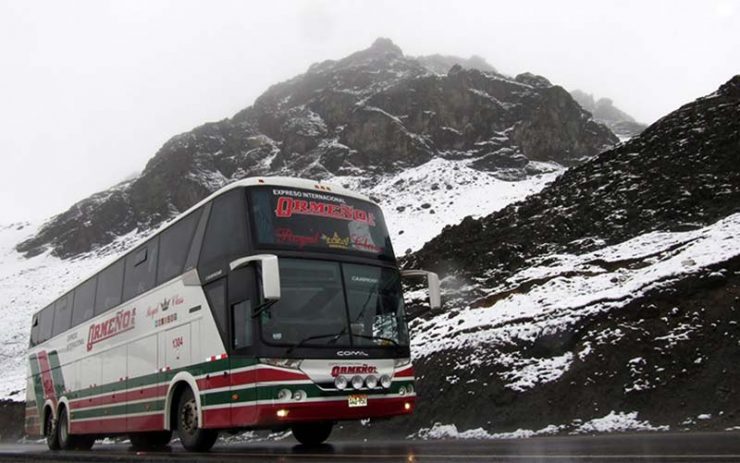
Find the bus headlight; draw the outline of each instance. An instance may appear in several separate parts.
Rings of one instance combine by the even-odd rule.
[[[406,394],[406,388],[403,386],[402,385],[399,389],[398,393],[402,396]]]
[[[293,398],[297,401],[301,401],[305,399],[306,399],[307,395],[305,391],[301,390],[297,390],[293,395]]]
[[[338,390],[342,390],[346,389],[348,385],[348,381],[346,377],[341,375],[340,375],[335,378],[334,382],[335,386]]]
[[[353,388],[357,390],[361,389],[363,387],[364,381],[362,377],[358,375],[356,375],[352,378],[351,383]]]
[[[278,393],[278,400],[284,401],[286,400],[290,400],[293,396],[292,392],[288,389],[281,389]]]
[[[406,386],[406,389],[408,394],[412,394],[414,393],[414,389],[413,385],[410,384]]]
[[[390,388],[392,381],[390,376],[388,375],[382,375],[380,378],[380,383],[382,387],[386,389]]]
[[[375,375],[370,375],[366,377],[365,382],[366,386],[370,389],[373,389],[377,387],[378,383],[378,379]]]

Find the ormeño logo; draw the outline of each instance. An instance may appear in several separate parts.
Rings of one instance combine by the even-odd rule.
[[[94,344],[98,343],[134,328],[135,322],[136,308],[125,310],[118,311],[115,315],[104,321],[90,325],[87,343],[87,351],[92,350]]]
[[[331,376],[336,377],[340,375],[369,374],[377,374],[377,367],[372,365],[363,364],[361,365],[350,365],[334,366],[331,371]]]

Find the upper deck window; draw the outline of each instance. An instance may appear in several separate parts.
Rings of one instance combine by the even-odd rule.
[[[325,252],[354,253],[391,260],[395,259],[381,210],[372,203],[334,194],[282,187],[262,187],[250,189],[250,200],[256,247],[264,248],[298,249]]]

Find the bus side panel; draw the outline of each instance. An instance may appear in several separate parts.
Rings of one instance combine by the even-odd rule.
[[[125,386],[125,376],[127,361],[126,346],[122,345],[108,350],[96,355],[101,373],[99,385],[104,385],[100,393],[93,397],[93,407],[78,412],[77,416],[83,424],[80,432],[105,434],[122,433],[126,431],[126,413],[125,394],[122,390]]]
[[[131,343],[127,345],[127,391],[125,395],[127,415],[126,429],[130,432],[156,431],[164,429],[164,398],[167,389],[163,382],[162,374],[158,370],[158,337],[156,333],[147,337]]]
[[[94,408],[106,402],[107,396],[101,394],[91,395],[85,393],[93,390],[102,384],[102,367],[100,355],[94,355],[85,357],[78,361],[77,376],[77,394],[70,404],[71,415],[70,426],[70,432],[73,434],[94,434],[100,432],[97,422],[98,413],[94,412]]]

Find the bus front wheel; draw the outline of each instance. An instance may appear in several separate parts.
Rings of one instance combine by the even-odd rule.
[[[320,423],[303,423],[293,425],[291,429],[294,437],[302,444],[306,446],[317,446],[326,441],[331,433],[333,426],[332,422],[324,422]]]
[[[191,389],[187,388],[181,395],[178,402],[177,411],[177,429],[182,444],[185,449],[199,452],[208,451],[216,442],[218,435],[217,431],[200,427],[198,416],[197,402]]]

